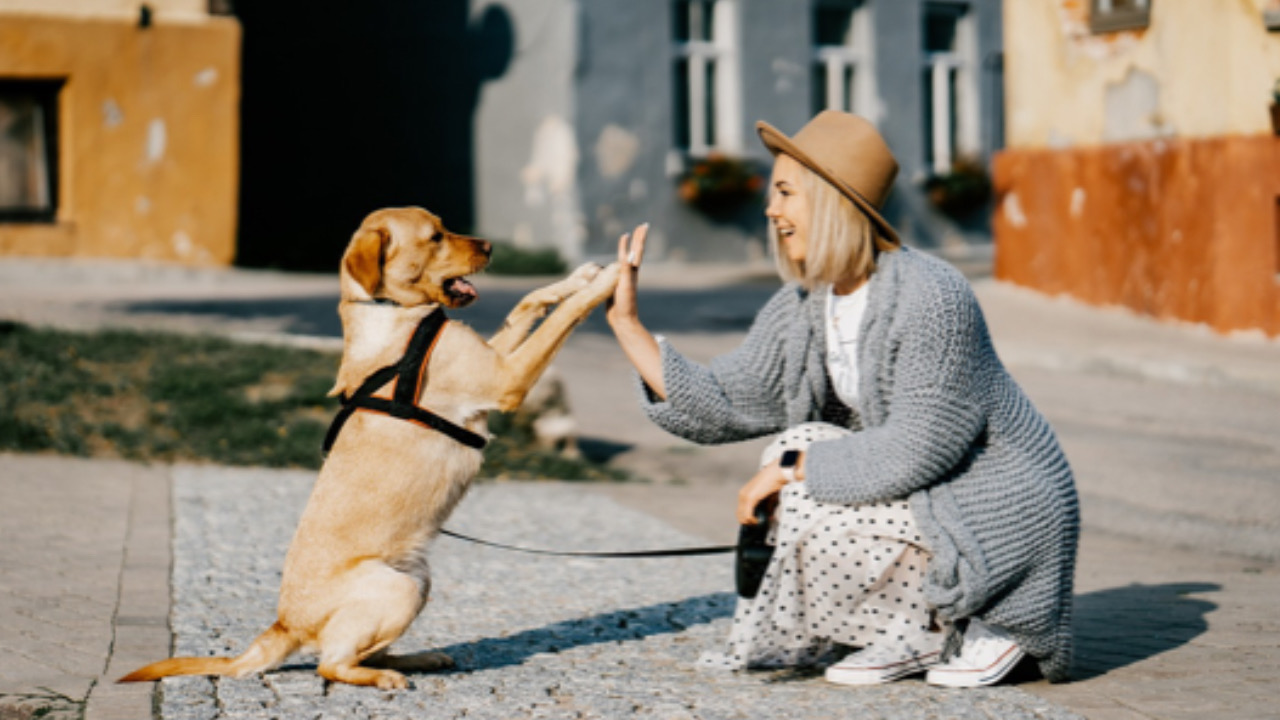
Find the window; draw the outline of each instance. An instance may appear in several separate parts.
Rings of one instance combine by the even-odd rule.
[[[968,7],[959,3],[929,2],[924,5],[922,36],[923,53],[922,92],[924,142],[926,169],[935,174],[949,173],[958,154],[973,154],[977,152],[979,134],[976,95],[973,74],[974,43]]]
[[[1090,26],[1092,31],[1096,33],[1145,28],[1148,26],[1151,0],[1090,0]]]
[[[813,39],[815,54],[812,81],[813,109],[815,113],[827,109],[840,110],[866,116],[872,116],[875,93],[872,65],[874,53],[870,12],[864,0],[818,0],[814,10]]]
[[[33,80],[0,80],[0,221],[33,222],[52,222],[57,208],[57,97],[63,81]]]
[[[732,0],[676,0],[674,7],[674,37],[676,48],[673,79],[676,146],[692,155],[704,155],[711,151],[738,151],[742,145],[738,105],[738,80],[736,72],[736,22]]]

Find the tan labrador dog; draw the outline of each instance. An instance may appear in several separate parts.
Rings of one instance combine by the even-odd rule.
[[[285,560],[276,622],[236,658],[175,658],[154,663],[121,678],[121,682],[148,681],[174,675],[245,675],[271,669],[300,648],[319,652],[319,674],[329,680],[385,688],[406,688],[406,677],[394,669],[430,671],[451,665],[451,659],[437,652],[395,658],[384,653],[419,614],[429,596],[428,546],[463,495],[482,464],[482,452],[428,427],[377,412],[354,412],[345,423],[319,475]],[[340,313],[344,331],[344,351],[333,394],[351,395],[375,372],[398,361],[421,320],[437,309],[462,307],[476,300],[477,290],[464,278],[487,267],[491,244],[445,231],[439,218],[420,208],[396,208],[371,213],[354,236],[342,260]],[[483,437],[490,410],[515,411],[576,325],[612,294],[620,270],[616,264],[604,269],[586,264],[566,279],[528,294],[488,343],[466,325],[451,321],[443,326],[426,365],[417,405]],[[530,328],[554,306],[558,306],[532,334]]]

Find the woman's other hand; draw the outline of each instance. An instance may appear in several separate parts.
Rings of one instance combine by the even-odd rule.
[[[614,295],[608,302],[606,318],[624,352],[653,394],[662,401],[666,399],[665,385],[662,373],[661,351],[657,341],[639,321],[637,296],[638,272],[643,255],[648,226],[644,224],[636,228],[633,233],[621,236],[618,246],[618,261],[622,268]]]
[[[740,524],[747,525],[756,525],[755,510],[758,505],[778,494],[787,481],[782,474],[779,465],[776,461],[764,467],[746,484],[741,488],[738,498],[737,517]]]

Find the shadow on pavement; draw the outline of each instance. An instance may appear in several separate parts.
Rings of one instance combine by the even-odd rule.
[[[1170,583],[1155,585],[1136,584],[1078,595],[1075,599],[1075,650],[1072,677],[1074,681],[1087,680],[1185,645],[1207,629],[1206,615],[1219,607],[1210,601],[1189,596],[1203,593],[1220,591],[1222,586],[1211,583]]]
[[[622,610],[561,622],[503,637],[487,638],[437,649],[454,658],[459,672],[471,672],[519,665],[534,655],[557,652],[587,645],[639,640],[652,636],[680,632],[691,626],[708,623],[732,615],[737,595],[725,592],[693,597],[680,601]]]

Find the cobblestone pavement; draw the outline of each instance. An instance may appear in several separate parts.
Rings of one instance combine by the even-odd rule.
[[[161,715],[168,720],[224,718],[722,718],[1071,718],[1079,716],[1011,686],[969,691],[942,690],[913,680],[870,689],[832,686],[812,674],[780,673],[731,674],[693,670],[698,654],[724,639],[732,611],[730,560],[726,557],[617,561],[547,558],[505,552],[443,538],[433,547],[433,597],[422,617],[395,646],[401,652],[444,650],[458,662],[456,671],[413,676],[411,690],[394,692],[324,683],[314,672],[314,659],[297,657],[281,670],[246,679],[171,678],[161,684]],[[283,556],[313,479],[312,473],[186,468],[175,471],[174,606],[172,615],[177,654],[237,654],[272,621]],[[622,507],[600,494],[571,484],[484,483],[475,487],[448,525],[459,531],[542,548],[635,548],[699,542],[646,515]]]

